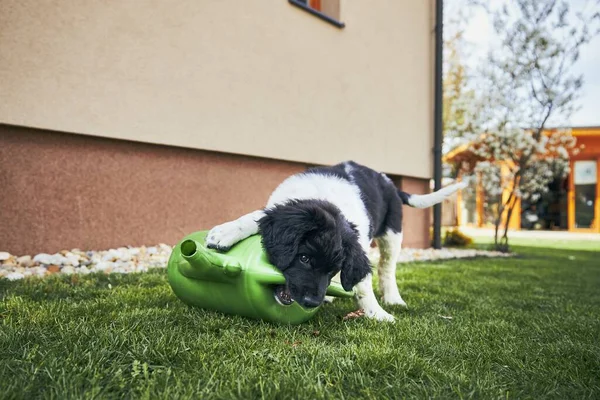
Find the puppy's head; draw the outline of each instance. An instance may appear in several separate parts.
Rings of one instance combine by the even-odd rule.
[[[356,230],[344,217],[336,206],[326,201],[318,200],[293,200],[266,210],[265,215],[259,222],[259,228],[265,250],[271,263],[283,272],[286,280],[286,288],[290,296],[301,305],[307,307],[316,307],[322,303],[332,278],[341,270],[341,283],[345,290],[350,290],[372,270],[369,261],[359,244]]]

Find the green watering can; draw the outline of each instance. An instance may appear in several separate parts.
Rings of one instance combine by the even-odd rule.
[[[292,300],[283,303],[275,297],[275,290],[286,282],[283,274],[274,266],[270,264],[262,246],[260,235],[254,235],[238,243],[227,252],[222,253],[206,248],[204,239],[209,231],[201,231],[186,236],[173,250],[169,260],[167,270],[169,283],[177,297],[187,304],[210,310],[280,323],[297,324],[307,321],[316,313],[319,308],[304,308]],[[354,293],[345,291],[340,284],[332,282],[327,291],[327,296],[352,297]]]

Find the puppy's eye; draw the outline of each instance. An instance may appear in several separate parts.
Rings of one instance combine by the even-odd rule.
[[[302,254],[299,258],[302,263],[308,264],[310,260],[310,259],[307,255]]]

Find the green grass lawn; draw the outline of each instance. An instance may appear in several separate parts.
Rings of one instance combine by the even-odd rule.
[[[387,308],[398,317],[395,324],[378,323],[364,319],[341,321],[344,315],[355,308],[352,300],[342,300],[323,308],[314,319],[300,326],[280,326],[188,308],[173,296],[163,271],[125,276],[52,277],[46,280],[0,281],[0,398],[260,398],[548,398],[571,399],[600,398],[600,246],[596,243],[535,243],[536,247],[514,247],[520,257],[509,259],[482,259],[402,265],[398,272],[400,290],[411,309]]]

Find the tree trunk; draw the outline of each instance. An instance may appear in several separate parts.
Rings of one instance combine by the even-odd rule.
[[[517,197],[515,195],[516,186],[513,186],[508,198],[505,203],[501,202],[501,197],[499,203],[498,217],[495,222],[496,222],[495,227],[494,246],[495,250],[503,252],[508,252],[508,235],[507,237],[508,226],[512,212],[516,204]],[[499,241],[498,235],[499,231],[499,227],[502,222],[504,222],[504,231],[502,236]],[[503,215],[506,210],[506,216]]]
[[[512,216],[512,214],[517,202],[517,200],[516,196],[512,199],[513,201],[508,206],[507,212],[506,215],[504,231],[502,238],[502,247],[503,247],[502,251],[507,252],[509,251],[508,236],[509,223]]]
[[[503,203],[502,202],[502,196],[500,193],[498,200],[498,206],[497,215],[494,222],[495,231],[494,234],[494,248],[497,249],[499,248],[498,237],[499,232],[499,228],[502,221],[502,216],[504,209],[505,208]]]
[[[498,212],[499,212],[498,216],[495,220],[494,245],[496,249],[498,247],[499,231],[500,225],[502,221],[501,214],[502,216],[502,212],[501,210],[502,208],[499,203],[499,208]]]

